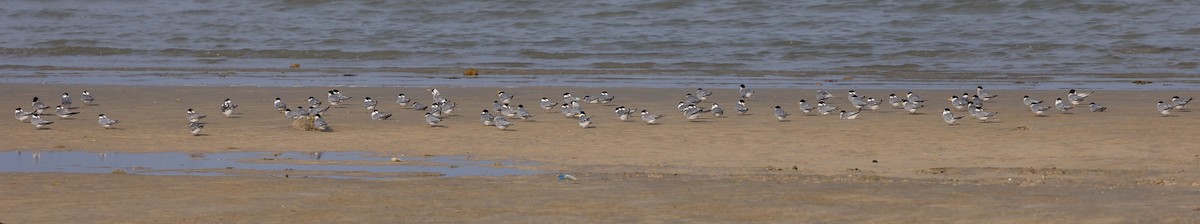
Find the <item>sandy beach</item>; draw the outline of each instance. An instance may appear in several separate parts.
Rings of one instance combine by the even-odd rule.
[[[210,177],[102,174],[0,173],[0,223],[55,223],[370,222],[608,223],[619,222],[847,222],[894,223],[964,222],[1009,223],[1200,223],[1200,176],[1196,172],[1200,157],[1190,136],[1200,130],[1200,112],[1177,112],[1166,118],[1155,112],[1154,103],[1175,96],[1196,96],[1194,91],[1099,91],[1087,99],[1109,107],[1105,113],[1092,113],[1082,104],[1067,115],[1051,110],[1046,117],[1035,117],[1019,100],[1025,95],[1050,102],[1067,94],[1065,90],[991,90],[999,96],[983,106],[1001,114],[989,124],[967,118],[952,126],[942,122],[940,110],[950,106],[945,99],[973,89],[971,84],[960,90],[916,90],[929,101],[918,116],[884,106],[878,111],[865,111],[855,120],[841,120],[835,115],[805,116],[796,108],[798,99],[813,101],[815,89],[757,89],[748,114],[686,121],[673,107],[691,89],[520,87],[436,87],[459,106],[440,129],[423,124],[423,112],[400,108],[392,100],[400,92],[419,102],[428,103],[431,95],[423,88],[336,87],[353,100],[326,113],[334,132],[299,132],[270,104],[278,96],[295,108],[311,95],[321,100],[332,87],[168,87],[0,84],[0,103],[28,109],[31,97],[40,97],[53,106],[63,92],[92,91],[99,105],[81,106],[75,119],[47,118],[56,122],[43,131],[11,118],[0,126],[0,151],[178,152],[203,153],[234,151],[272,152],[281,151],[315,152],[358,151],[394,155],[468,155],[480,160],[513,160],[537,163],[513,168],[547,171],[534,176],[440,178],[409,176],[379,180],[350,180],[249,175]],[[536,108],[541,96],[556,100],[566,91],[576,96],[595,95],[606,90],[617,97],[610,105],[585,104],[584,109],[593,116],[594,128],[580,128],[574,120]],[[490,108],[498,90],[516,94],[514,102],[530,108],[535,121],[514,120],[511,132],[481,125],[478,112]],[[619,121],[611,111],[619,105],[668,115],[660,125]],[[183,112],[190,107],[209,116],[203,137],[188,134]],[[379,110],[394,114],[391,120],[373,121],[360,103],[363,96],[380,100]],[[737,89],[707,88],[716,94],[708,99],[732,112]],[[227,97],[240,105],[234,118],[221,116],[217,106]],[[95,123],[99,112],[121,121],[117,129],[105,130]],[[860,95],[882,98],[911,90],[859,90]],[[778,104],[793,114],[787,122],[775,121],[770,109]],[[846,89],[828,89],[837,97],[829,102],[847,108]],[[579,181],[557,181],[558,172],[576,175]]]

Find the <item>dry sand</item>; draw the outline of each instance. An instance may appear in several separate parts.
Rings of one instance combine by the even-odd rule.
[[[325,116],[334,132],[305,132],[292,129],[289,122],[270,106],[274,97],[282,97],[294,108],[311,95],[323,100],[326,87],[151,87],[0,84],[0,103],[25,109],[34,95],[55,104],[62,92],[92,91],[100,105],[81,107],[75,120],[48,118],[57,122],[47,130],[36,130],[11,118],[0,125],[2,150],[66,150],[143,152],[298,151],[358,151],[411,155],[470,155],[479,159],[532,160],[540,165],[522,168],[551,171],[544,175],[522,177],[400,178],[385,181],[243,177],[171,177],[128,175],[0,174],[0,223],[103,222],[397,222],[823,222],[983,222],[994,223],[1199,222],[1200,156],[1191,137],[1198,130],[1198,112],[1179,112],[1163,118],[1154,109],[1154,102],[1176,95],[1193,96],[1196,92],[1101,91],[1089,99],[1109,107],[1108,113],[1091,113],[1082,106],[1072,113],[1035,117],[1019,102],[1022,94],[1049,101],[1065,95],[1065,91],[991,91],[1002,96],[983,106],[1000,114],[998,121],[987,123],[964,119],[952,127],[941,122],[940,111],[956,91],[923,90],[917,92],[931,101],[919,116],[892,109],[865,112],[856,120],[840,120],[835,116],[802,116],[794,101],[813,98],[814,89],[758,89],[748,115],[686,121],[673,108],[689,89],[490,88],[439,88],[459,106],[446,121],[444,129],[424,126],[421,112],[401,108],[392,101],[398,92],[426,104],[431,96],[422,88],[337,88],[355,99]],[[597,94],[605,89],[618,97],[611,105],[584,105],[596,126],[585,130],[560,114],[537,111],[537,98],[559,99],[564,91],[577,96]],[[533,122],[514,120],[513,132],[480,125],[478,111],[489,108],[497,90],[511,92],[537,116]],[[618,121],[611,111],[617,104],[669,115],[660,126]],[[209,115],[204,136],[190,136],[183,113],[189,107]],[[395,114],[390,121],[371,121],[360,100],[367,95],[380,101],[380,110]],[[731,111],[737,95],[735,89],[713,89],[717,96],[709,99]],[[225,118],[216,109],[225,97],[241,105],[236,118]],[[98,112],[123,121],[115,130],[103,130],[94,121]],[[789,122],[776,122],[769,109],[778,104],[794,114]],[[909,90],[859,90],[860,94],[880,98]],[[577,174],[581,181],[559,182],[552,176],[559,172]],[[829,102],[846,107],[845,89],[829,89],[839,97]]]

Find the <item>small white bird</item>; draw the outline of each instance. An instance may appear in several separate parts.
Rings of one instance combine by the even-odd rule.
[[[202,119],[206,117],[206,115],[200,114],[196,112],[191,108],[189,108],[186,113],[186,118],[187,118],[189,122],[198,122]]]
[[[430,125],[430,127],[442,127],[437,123],[441,122],[441,118],[438,117],[433,115],[432,114],[427,112],[425,115],[426,123]]]
[[[585,112],[583,111],[578,111],[580,112],[576,115],[578,118],[578,124],[583,128],[589,128],[592,123],[591,118],[591,116],[587,116]]]
[[[848,111],[842,110],[839,115],[841,119],[849,120],[856,119],[856,118],[860,113],[860,111]]]
[[[220,107],[220,109],[221,113],[225,115],[227,117],[231,117],[234,113],[234,109],[236,109],[238,105],[234,104],[230,99],[225,99],[225,100]]]
[[[697,104],[701,102],[701,99],[698,97],[689,93],[688,94],[687,93],[683,99],[683,102],[687,104]]]
[[[966,105],[969,104],[967,100],[958,96],[952,96],[952,97],[948,99],[951,105],[956,109],[961,111],[966,109]]]
[[[705,111],[701,108],[696,107],[695,105],[689,104],[685,109],[683,113],[684,113],[685,118],[690,121],[693,121],[699,118]]]
[[[315,98],[315,97],[310,96],[307,100],[308,104],[312,107],[319,107],[322,103],[322,102],[316,99]]]
[[[409,102],[412,101],[408,98],[407,98],[405,94],[401,93],[399,93],[396,98],[395,102],[401,106],[403,109],[403,107],[407,107]]]
[[[98,117],[98,122],[103,128],[108,129],[112,128],[115,124],[119,123],[121,121],[108,118],[105,114],[99,114]]]
[[[817,100],[819,101],[823,101],[834,97],[835,96],[825,90],[817,90],[816,95],[815,95]]]
[[[60,104],[61,105],[65,108],[66,108],[70,109],[73,103],[69,93],[63,93],[61,97]]]
[[[60,105],[55,108],[56,115],[62,118],[67,119],[72,115],[78,114],[78,112],[73,112],[66,108]]]
[[[998,95],[994,95],[990,93],[990,92],[986,90],[981,86],[977,86],[977,93],[976,95],[980,97],[984,100],[989,100],[992,98],[998,97]]]
[[[913,92],[908,92],[906,95],[907,100],[914,102],[921,103],[919,102],[924,102],[927,101],[923,99],[918,95]]]
[[[1095,92],[1084,93],[1078,92],[1074,89],[1070,89],[1068,94],[1067,97],[1071,104],[1076,105],[1080,104],[1083,101],[1089,96]]]
[[[1173,96],[1175,97],[1172,97],[1171,101],[1174,105],[1174,108],[1177,109],[1182,112],[1182,111],[1186,111],[1186,106],[1193,98],[1190,97],[1186,99],[1184,99],[1178,96]]]
[[[306,115],[308,114],[305,112],[293,111],[290,109],[285,109],[283,113],[285,118],[293,118],[291,119],[299,118]],[[308,111],[301,108],[299,109],[306,111]]]
[[[503,130],[507,130],[508,127],[512,125],[512,123],[503,116],[497,116],[493,117],[493,122],[492,122],[494,126],[503,131]]]
[[[963,118],[962,116],[956,116],[951,112],[950,108],[945,108],[942,114],[942,116],[945,122],[950,125],[954,125],[956,121]]]
[[[819,101],[816,107],[817,107],[818,112],[822,115],[827,115],[832,113],[832,111],[839,109],[839,107],[826,104],[824,101]]]
[[[805,100],[801,99],[801,100],[797,102],[799,106],[799,109],[806,115],[811,115],[811,112],[817,107],[814,107],[807,103]]]
[[[713,103],[711,106],[709,111],[711,112],[714,117],[719,118],[723,116],[724,115],[724,111],[717,103]]]
[[[988,112],[983,110],[982,107],[973,107],[970,112],[971,112],[972,116],[979,120],[983,122],[990,122],[989,118],[990,119],[998,114],[998,112]]]
[[[34,97],[32,103],[33,113],[36,114],[41,115],[46,109],[50,108],[42,102],[40,100],[38,97]]]
[[[1105,107],[1095,103],[1096,102],[1092,102],[1089,104],[1091,112],[1103,112],[1108,108],[1106,107]]]
[[[35,129],[40,129],[44,128],[44,127],[54,123],[53,121],[45,120],[40,117],[40,115],[36,114],[32,114],[31,117],[31,124],[34,125]]]
[[[519,104],[516,110],[516,117],[517,117],[523,120],[528,120],[532,118],[533,116],[523,107],[524,106]]]
[[[1059,111],[1065,114],[1065,113],[1069,113],[1069,110],[1073,109],[1073,106],[1064,102],[1061,98],[1057,98],[1059,99],[1056,99],[1055,104],[1056,109],[1061,110]]]
[[[713,93],[709,91],[705,90],[701,88],[697,88],[696,91],[696,96],[700,98],[702,101],[707,100],[707,97],[712,96]]]
[[[614,112],[618,117],[621,121],[627,121],[632,113],[631,110],[623,106],[618,106],[618,107],[614,109]]]
[[[1159,101],[1157,105],[1157,110],[1161,113],[1163,117],[1166,117],[1170,115],[1170,110],[1174,108],[1174,106],[1170,104],[1168,104],[1162,101]]]
[[[27,112],[22,110],[24,109],[21,108],[16,108],[14,114],[16,119],[17,119],[22,123],[31,118],[32,112]]]
[[[288,109],[286,103],[279,98],[275,98],[273,105],[277,110],[278,111],[284,111]]]
[[[657,120],[665,116],[663,115],[655,115],[650,113],[646,110],[641,110],[640,115],[642,120],[647,124],[657,124]]]
[[[1023,103],[1027,106],[1028,106],[1032,104],[1040,104],[1042,101],[1031,98],[1031,97],[1026,95],[1026,96],[1023,97]]]
[[[194,136],[199,136],[201,132],[204,127],[205,123],[195,122],[190,122],[188,128],[189,126],[189,130],[193,135]]]
[[[328,123],[324,120],[320,114],[316,114],[312,116],[314,116],[313,127],[320,131],[329,131],[330,129]]]
[[[507,104],[502,104],[500,108],[499,109],[500,114],[506,117],[515,117],[516,115],[516,110]]]
[[[1031,111],[1036,114],[1035,115],[1036,117],[1040,117],[1044,115],[1044,112],[1050,108],[1051,107],[1045,106],[1046,107],[1043,106],[1039,103],[1033,103],[1029,105]]]
[[[783,122],[781,121],[785,121],[788,115],[789,115],[782,107],[777,105],[777,106],[774,107],[774,112],[773,112],[778,121]]]
[[[556,103],[550,101],[548,98],[544,97],[540,99],[540,105],[542,109],[543,109],[547,112],[551,112],[551,111],[556,105]]]
[[[567,104],[574,102],[577,102],[579,99],[575,97],[574,97],[569,93],[564,93],[562,97],[562,103]]]
[[[755,91],[749,89],[743,84],[739,84],[739,94],[740,98],[744,99],[748,99],[752,97],[755,92]]]
[[[747,113],[749,109],[744,100],[739,100],[735,106],[735,109],[739,115],[743,115]]]
[[[393,114],[381,112],[377,110],[373,110],[373,111],[371,114],[371,119],[374,120],[385,120],[391,117],[392,115]]]
[[[484,126],[493,126],[494,117],[497,117],[493,114],[489,112],[491,111],[485,109],[481,112],[480,116],[480,120]]]
[[[427,106],[415,101],[413,101],[412,104],[412,109],[419,111],[423,111],[429,108]]]
[[[513,94],[507,93],[503,91],[498,91],[497,93],[499,100],[499,102],[504,103],[510,103],[514,96]]]
[[[924,105],[917,102],[906,100],[908,99],[903,99],[902,102],[904,109],[910,114],[917,114],[918,109],[919,109],[925,106]]]
[[[307,109],[308,114],[311,115],[317,115],[322,114],[330,109],[333,106],[327,106],[323,108],[318,108],[311,106]]]
[[[366,110],[370,110],[374,111],[376,108],[378,104],[378,102],[374,100],[369,97],[364,97],[363,105]]]
[[[95,100],[95,98],[89,93],[91,92],[84,90],[86,91],[83,91],[80,97],[82,101],[83,101],[85,105],[93,105],[93,103]]]
[[[895,94],[890,94],[889,97],[888,101],[890,105],[894,108],[902,108],[903,106],[903,100],[905,100],[900,98]]]

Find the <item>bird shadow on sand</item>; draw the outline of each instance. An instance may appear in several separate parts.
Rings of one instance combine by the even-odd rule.
[[[209,134],[194,134],[193,136],[199,137],[210,136]]]

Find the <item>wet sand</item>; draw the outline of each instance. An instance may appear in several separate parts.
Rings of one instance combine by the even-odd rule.
[[[1,126],[3,150],[67,150],[136,152],[303,151],[362,151],[401,155],[468,155],[482,159],[508,159],[538,162],[523,168],[575,174],[582,180],[559,182],[551,174],[520,177],[400,178],[380,181],[243,177],[170,177],[130,175],[0,174],[4,198],[0,200],[0,222],[219,222],[326,221],[381,222],[400,220],[460,222],[623,222],[648,221],[719,222],[945,222],[969,220],[987,222],[1197,222],[1200,176],[1193,172],[1200,160],[1189,134],[1198,131],[1197,112],[1179,112],[1164,118],[1154,110],[1154,102],[1176,95],[1193,96],[1195,92],[1149,91],[1101,91],[1088,99],[1109,107],[1106,113],[1091,113],[1081,106],[1069,114],[1050,112],[1048,117],[1035,117],[1019,102],[1022,94],[1049,101],[1065,95],[1065,91],[992,91],[1002,96],[983,106],[1000,114],[998,121],[987,123],[964,119],[952,127],[941,122],[940,109],[949,106],[944,98],[967,90],[919,90],[919,94],[930,101],[920,116],[886,108],[861,114],[857,120],[840,120],[835,116],[801,116],[794,101],[813,98],[814,89],[758,89],[748,115],[685,121],[673,107],[691,89],[522,87],[518,88],[438,88],[459,106],[441,129],[422,124],[423,113],[397,107],[392,98],[400,92],[426,104],[430,95],[422,88],[337,88],[355,99],[325,116],[334,132],[307,132],[291,129],[290,122],[271,107],[271,100],[280,96],[294,108],[310,95],[323,100],[326,87],[146,87],[0,84],[0,101],[11,107],[29,107],[29,99],[36,95],[55,104],[60,93],[92,90],[100,105],[81,107],[74,121],[54,117],[50,130],[36,130],[11,118]],[[585,130],[559,113],[536,111],[537,99],[544,96],[557,101],[564,91],[580,97],[606,90],[618,97],[611,106],[585,105],[596,126]],[[490,108],[497,89],[517,94],[516,103],[535,109],[536,122],[514,120],[513,131],[501,131],[478,123],[478,110]],[[660,126],[618,121],[611,111],[617,104],[669,115]],[[190,136],[183,114],[188,107],[209,115],[204,136]],[[360,103],[365,95],[380,100],[380,110],[395,114],[390,121],[371,121]],[[732,111],[736,89],[712,89],[716,94],[711,100]],[[221,117],[216,108],[225,97],[241,105],[236,118]],[[115,130],[103,130],[94,121],[98,112],[123,121]],[[789,122],[776,122],[769,109],[778,104],[794,114]],[[860,94],[880,98],[909,90],[861,90]],[[829,102],[846,107],[845,89],[828,89],[839,97]]]

